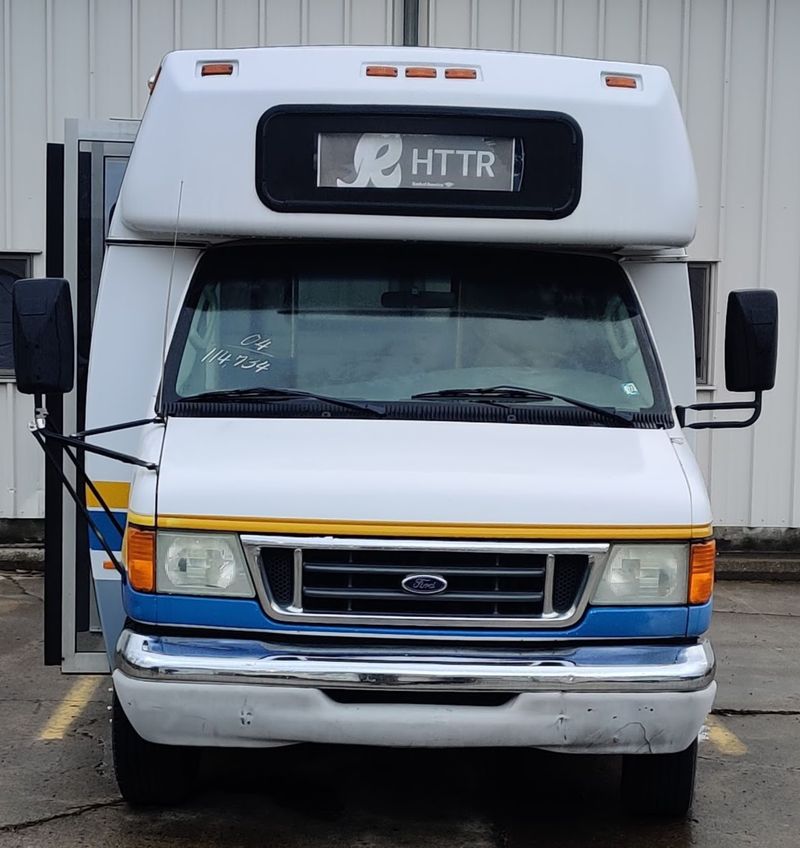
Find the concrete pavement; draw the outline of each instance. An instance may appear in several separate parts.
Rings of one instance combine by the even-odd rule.
[[[209,846],[337,846],[524,847],[611,846],[687,846],[797,848],[800,840],[800,585],[725,583],[718,587],[713,635],[720,665],[718,705],[702,741],[697,796],[691,819],[675,826],[626,819],[617,802],[618,760],[502,750],[419,751],[299,746],[262,752],[215,752],[204,758],[202,791],[194,802],[175,810],[133,812],[119,800],[110,761],[107,678],[69,678],[41,665],[41,575],[3,574],[0,584],[0,846]]]

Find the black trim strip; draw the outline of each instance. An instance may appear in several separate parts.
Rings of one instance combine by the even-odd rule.
[[[106,245],[124,245],[142,247],[166,247],[171,249],[174,245],[178,247],[187,248],[204,249],[212,243],[205,241],[174,241],[173,236],[165,236],[164,241],[153,239],[144,239],[140,240],[136,239],[106,238]]]
[[[62,527],[63,493],[60,477],[63,469],[63,459],[59,448],[45,465],[44,488],[45,513],[44,524],[44,590],[43,649],[45,665],[60,665],[62,658],[62,546],[63,542]],[[45,273],[47,277],[63,278],[64,227],[64,144],[48,143],[46,151],[46,212]],[[51,429],[59,433],[63,432],[63,395],[48,395],[46,401],[49,414],[48,422]]]
[[[362,640],[360,647],[366,650],[375,649],[395,648],[398,653],[406,653],[411,648],[425,649],[432,654],[441,654],[446,647],[474,653],[477,644],[488,654],[523,650],[527,653],[568,648],[595,647],[602,645],[625,646],[686,646],[698,644],[700,638],[686,637],[646,638],[636,637],[585,639],[555,638],[551,639],[527,638],[523,640],[510,634],[506,637],[493,636],[482,639],[480,634],[472,634],[469,639],[459,640],[435,637],[390,638],[369,633],[365,630],[347,637],[332,634],[306,635],[266,630],[240,630],[166,625],[139,621],[127,617],[124,627],[140,635],[185,638],[233,639],[256,640],[274,644],[321,648],[342,647],[353,648],[354,640]]]

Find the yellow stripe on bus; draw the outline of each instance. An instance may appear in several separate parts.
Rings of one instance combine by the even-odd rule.
[[[396,522],[345,520],[210,516],[158,515],[157,526],[164,529],[208,530],[271,534],[278,533],[311,535],[452,538],[553,539],[609,540],[624,539],[683,540],[708,538],[712,533],[711,525],[542,525],[496,524]],[[156,526],[155,517],[129,513],[129,523],[147,527]]]
[[[130,483],[126,482],[106,481],[93,481],[95,486],[107,504],[111,509],[122,510],[127,509],[129,500]],[[86,500],[88,508],[99,508],[100,504],[98,500],[87,485],[86,490]]]

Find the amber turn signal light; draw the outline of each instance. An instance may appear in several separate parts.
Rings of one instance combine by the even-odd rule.
[[[143,592],[155,592],[155,531],[143,529],[129,525],[126,531],[123,547],[123,558],[129,582],[133,589]]]
[[[689,598],[690,604],[703,604],[709,601],[713,593],[716,552],[716,545],[715,540],[691,545],[690,560]]]

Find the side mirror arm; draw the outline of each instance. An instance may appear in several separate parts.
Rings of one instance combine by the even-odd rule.
[[[684,406],[676,406],[675,410],[678,421],[681,427],[687,429],[716,429],[745,428],[755,423],[761,415],[762,407],[762,391],[756,391],[753,400],[748,402],[735,402],[701,403]],[[702,421],[685,424],[687,410],[699,411],[720,410],[751,410],[753,414],[748,418],[743,420],[729,421]]]
[[[136,465],[151,470],[158,470],[157,464],[86,442],[86,437],[163,421],[157,418],[138,420],[82,432],[68,436],[49,428],[47,420],[47,412],[42,403],[42,395],[35,395],[35,419],[29,428],[61,482],[91,529],[95,534],[114,567],[125,581],[126,573],[112,547],[66,475],[53,452],[54,445],[66,454],[75,468],[80,484],[87,486],[95,497],[116,531],[122,536],[123,528],[103,497],[78,460],[76,455],[69,447],[96,454],[128,464]]]

